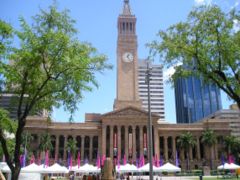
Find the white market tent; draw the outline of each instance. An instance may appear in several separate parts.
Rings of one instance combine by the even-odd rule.
[[[0,170],[5,173],[10,173],[11,171],[9,167],[6,162],[0,162]]]
[[[170,163],[167,163],[162,166],[157,168],[159,170],[157,171],[164,172],[180,172],[181,170],[182,169]]]
[[[42,166],[38,166],[37,164],[33,163],[25,167],[21,168],[21,172],[24,173],[43,173],[44,169],[43,170]]]
[[[150,168],[149,163],[146,164],[140,168],[139,169],[140,172],[149,172],[149,166]],[[158,168],[155,166],[153,166],[153,171],[155,172],[159,172]]]
[[[59,163],[56,163],[51,166],[44,169],[43,168],[43,173],[57,174],[64,173],[68,173],[69,172],[67,168],[58,164]]]
[[[99,173],[100,172],[100,168],[97,167],[89,164],[88,163],[84,164],[82,167],[81,165],[78,169],[78,165],[75,166],[71,169],[77,173]]]
[[[134,165],[128,164],[128,163],[125,165],[120,165],[120,167],[116,166],[116,170],[121,173],[132,172],[139,172],[138,168]]]
[[[217,167],[218,170],[223,170],[223,169],[227,170],[231,170],[240,169],[240,166],[233,163],[228,164],[230,163],[224,163],[224,164]]]

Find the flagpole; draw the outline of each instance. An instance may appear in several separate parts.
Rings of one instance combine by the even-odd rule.
[[[150,90],[150,75],[151,77],[150,71],[151,69],[149,67],[149,60],[147,63],[146,80],[147,85],[148,89],[148,130],[149,134],[148,141],[148,149],[149,165],[150,165],[149,170],[149,179],[152,180],[153,180],[153,171],[152,154],[153,154],[152,151],[152,124],[151,111],[151,107]]]

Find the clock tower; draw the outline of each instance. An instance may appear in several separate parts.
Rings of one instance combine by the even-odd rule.
[[[129,3],[129,0],[124,0],[124,4],[122,14],[119,15],[118,20],[118,29],[117,52],[117,96],[114,103],[114,109],[118,109],[130,106],[141,108],[141,102],[138,95],[138,62],[137,47],[136,24],[136,16],[132,15]]]

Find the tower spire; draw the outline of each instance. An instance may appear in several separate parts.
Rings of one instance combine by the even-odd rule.
[[[124,2],[123,13],[121,14],[126,15],[131,15],[131,11],[129,3],[129,0],[124,0]]]

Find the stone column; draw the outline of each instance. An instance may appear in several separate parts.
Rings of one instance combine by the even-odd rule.
[[[117,145],[118,155],[121,160],[121,126],[118,126],[118,138],[117,143],[118,141]]]
[[[189,149],[189,157],[191,161],[193,158],[193,154],[192,156],[193,153],[192,152],[193,148],[191,146]]]
[[[93,136],[89,136],[90,149],[89,152],[89,161],[92,162],[93,146]]]
[[[64,136],[64,147],[63,152],[64,150],[63,159],[64,160],[66,160],[67,156],[67,149],[65,148],[67,143],[67,136]]]
[[[104,124],[102,127],[102,146],[101,144],[102,148],[102,155],[106,155],[106,127]]]
[[[132,140],[133,143],[132,152],[132,156],[134,163],[136,160],[136,127],[134,126],[132,126],[132,130],[133,134],[132,132],[133,136],[133,142]]]
[[[214,146],[215,152],[214,150],[215,154],[214,152],[215,156],[215,160],[218,160],[218,146],[217,142]]]
[[[140,155],[142,158],[143,154],[143,127],[141,126],[139,126],[140,132]]]
[[[154,143],[155,154],[153,154],[153,156],[157,155],[158,159],[160,157],[159,150],[159,141],[158,130],[156,127],[154,130],[154,140],[153,145]]]
[[[200,149],[200,144],[199,137],[197,137],[197,159],[200,160],[201,160]]]
[[[100,136],[101,135],[96,136],[98,137],[98,152],[101,156],[102,152],[102,140]]]
[[[37,143],[38,147],[39,147],[41,142],[40,141],[41,135],[39,134],[37,134],[38,140],[37,138]],[[39,149],[38,150],[39,155],[41,155],[41,150]]]
[[[125,126],[125,154],[127,161],[128,159],[128,147],[129,149],[128,144],[128,128],[129,127]]]
[[[173,153],[174,163],[176,159],[176,137],[174,136],[172,136],[172,147]]]
[[[113,145],[114,147],[113,140],[113,131],[114,129],[113,128],[115,127],[111,126],[110,127],[110,157],[113,161]]]
[[[59,137],[60,136],[56,135],[56,139],[55,148],[55,158],[54,156],[55,160],[58,160],[59,150]]]
[[[85,140],[85,136],[84,135],[80,138],[82,138],[81,143],[81,158],[84,162],[84,150]]]
[[[167,141],[168,137],[166,136],[164,136],[164,152],[165,162],[168,161],[168,146],[166,145],[168,145]]]

